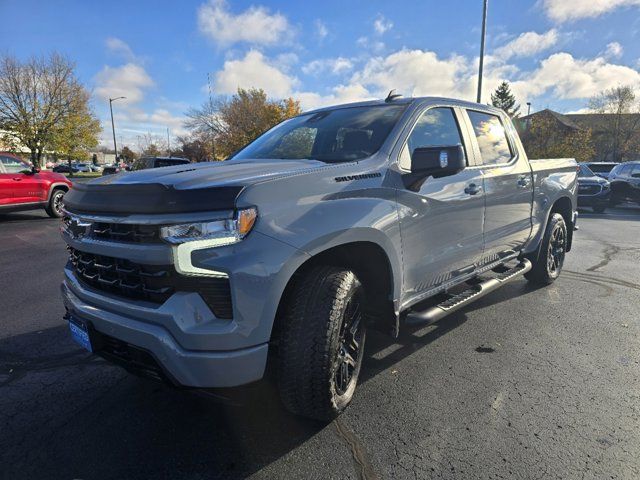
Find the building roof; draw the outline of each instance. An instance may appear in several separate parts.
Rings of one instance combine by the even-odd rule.
[[[580,114],[562,114],[549,109],[545,109],[520,118],[524,122],[540,115],[550,115],[562,124],[571,129],[590,129],[594,131],[607,129],[609,126],[608,124],[614,116],[614,114],[588,113]],[[625,123],[630,124],[636,124],[640,129],[640,113],[632,113],[630,114],[622,114]]]

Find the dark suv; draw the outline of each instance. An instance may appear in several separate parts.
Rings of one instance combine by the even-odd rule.
[[[176,157],[141,157],[133,163],[131,170],[142,170],[146,169],[164,167],[191,163],[188,159]]]
[[[640,204],[640,161],[633,161],[617,165],[610,173],[609,178],[611,185],[611,204],[614,205],[626,201],[634,202]]]
[[[610,183],[605,179],[598,176],[585,164],[580,164],[578,174],[578,207],[590,206],[595,213],[603,213],[610,202]]]

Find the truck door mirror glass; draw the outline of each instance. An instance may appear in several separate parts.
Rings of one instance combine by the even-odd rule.
[[[414,149],[411,156],[411,172],[414,174],[430,175],[434,177],[443,177],[455,174],[463,170],[466,164],[463,146],[459,145],[443,146],[420,147]]]

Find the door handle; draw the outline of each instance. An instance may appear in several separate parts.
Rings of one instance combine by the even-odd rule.
[[[13,177],[13,180],[16,181],[20,181],[23,179],[20,177]]]
[[[518,178],[517,185],[520,187],[527,187],[530,183],[530,179],[528,176],[524,175],[523,175]]]
[[[470,183],[464,190],[465,193],[471,195],[475,195],[481,192],[482,191],[482,187],[474,183]]]

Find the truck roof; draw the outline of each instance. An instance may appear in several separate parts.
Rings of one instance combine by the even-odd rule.
[[[444,102],[466,108],[470,108],[478,110],[490,111],[494,113],[502,113],[502,110],[489,105],[452,98],[431,96],[426,96],[422,97],[403,97],[394,99],[388,102],[382,99],[371,100],[333,105],[319,108],[303,112],[303,115],[341,108],[348,108],[364,106],[389,105],[399,104],[404,105],[423,103],[433,103]]]

